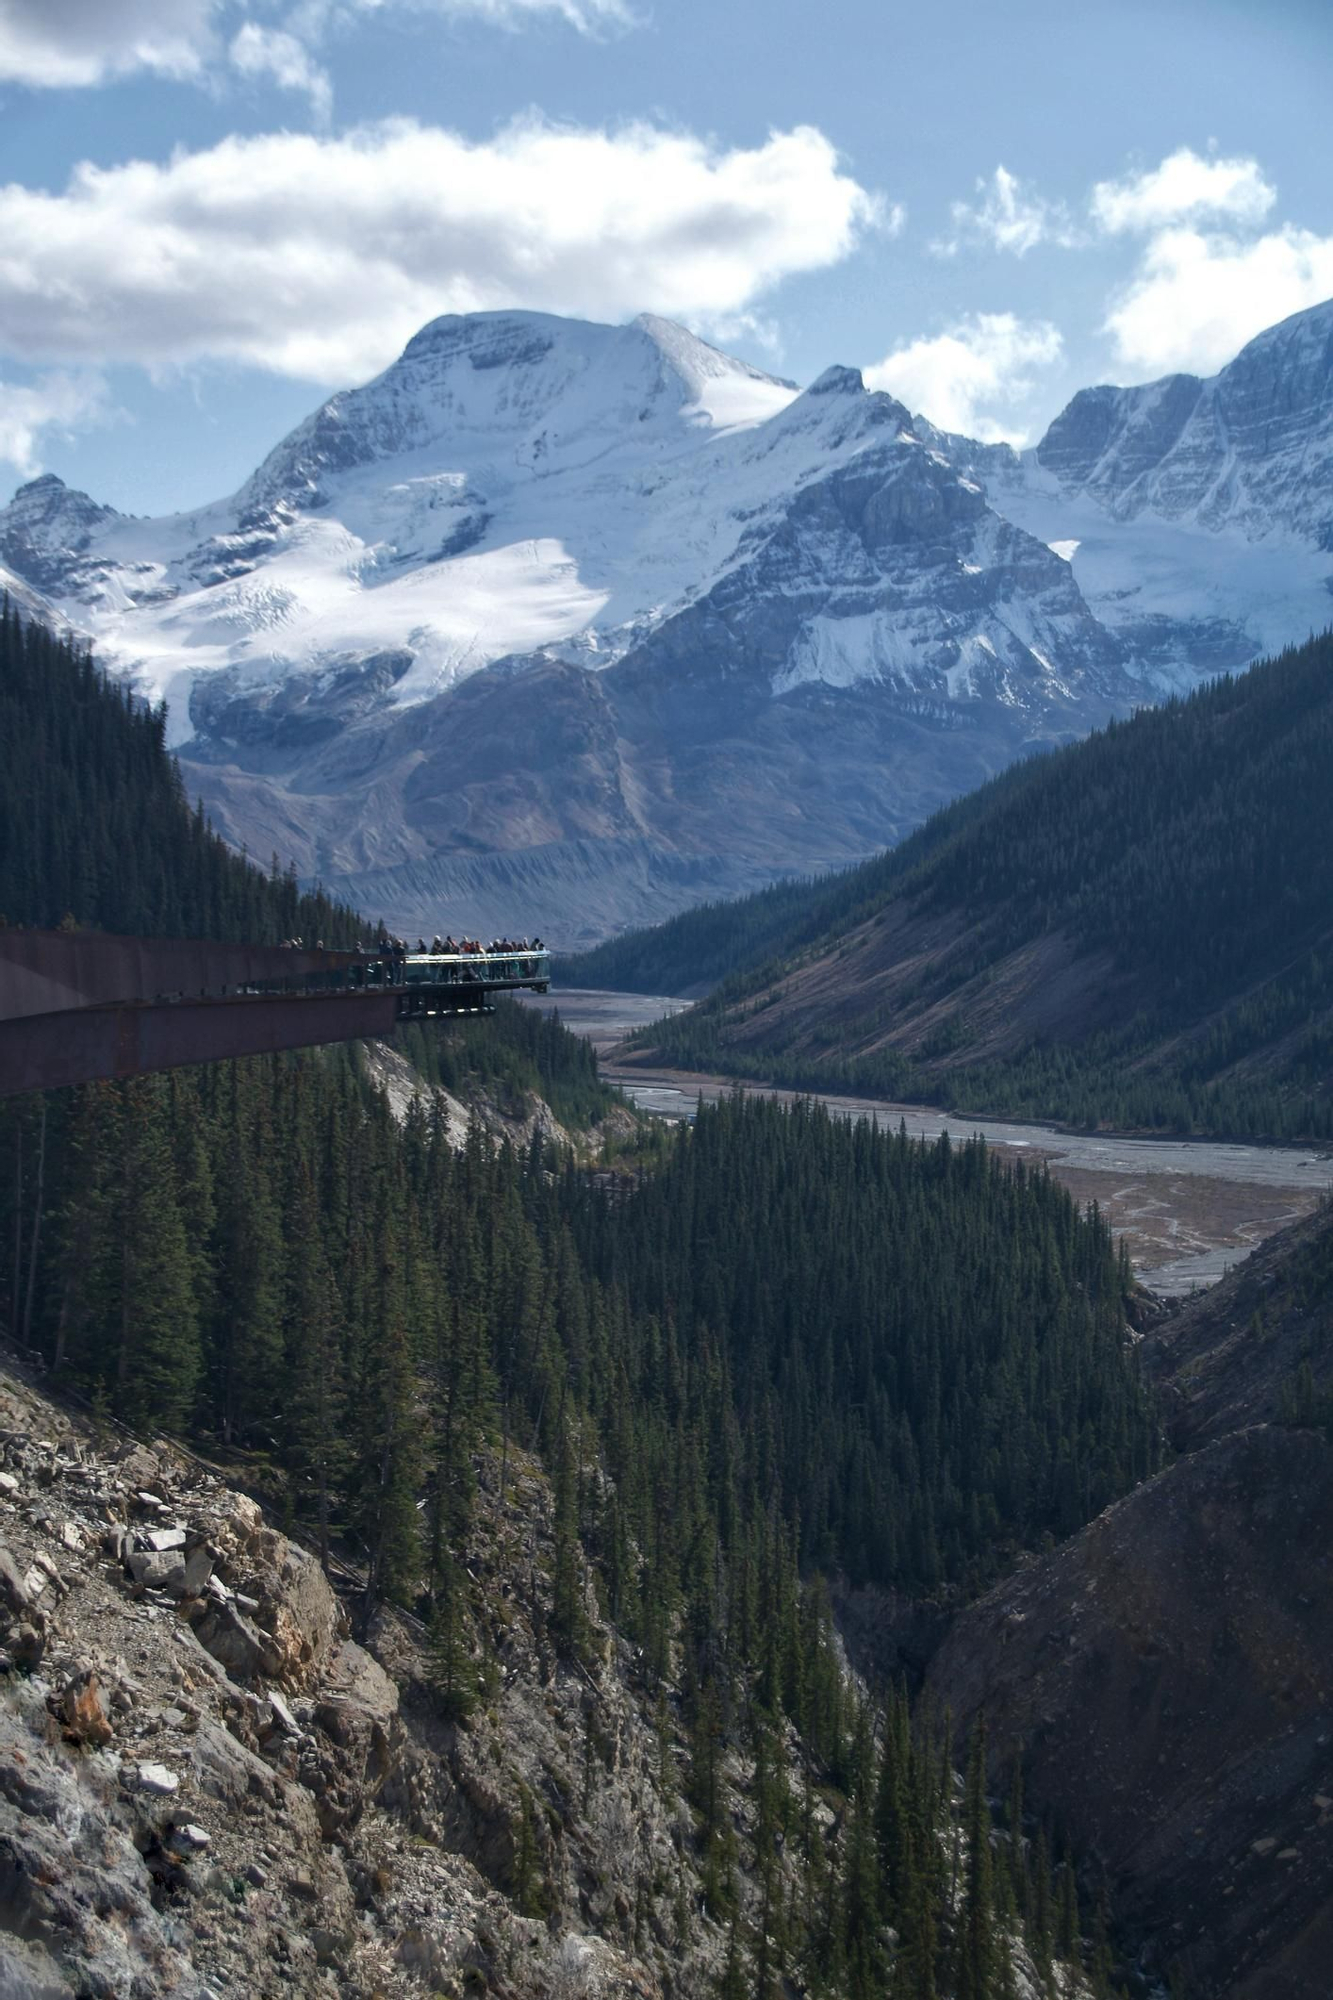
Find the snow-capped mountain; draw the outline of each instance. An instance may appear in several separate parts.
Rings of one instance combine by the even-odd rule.
[[[1023,454],[955,439],[938,441],[953,461],[985,481],[993,506],[1069,557],[1082,592],[1099,620],[1122,640],[1130,669],[1159,687],[1186,687],[1202,674],[1239,666],[1329,623],[1333,610],[1333,310],[1333,300],[1297,314],[1257,336],[1214,378],[1175,375],[1137,388],[1101,386],[1078,392],[1035,447]]]
[[[1215,381],[1087,393],[1023,456],[945,436],[841,367],[799,392],[653,317],[617,329],[522,312],[435,320],[374,383],[334,396],[289,436],[230,500],[162,521],[128,519],[47,477],[29,483],[0,514],[0,563],[93,638],[103,659],[170,704],[170,735],[222,826],[257,852],[275,849],[400,925],[525,923],[573,941],[778,875],[860,857],[1023,750],[1070,737],[1143,698],[1144,680],[1170,684],[1328,621],[1328,308],[1320,349],[1316,313],[1265,335]]]

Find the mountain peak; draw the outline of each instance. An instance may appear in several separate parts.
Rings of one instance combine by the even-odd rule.
[[[806,393],[811,396],[842,395],[857,395],[865,393],[864,379],[860,369],[835,363],[824,370],[809,387]]]
[[[62,547],[85,547],[92,528],[117,518],[115,510],[94,501],[86,492],[69,487],[59,476],[48,471],[21,485],[7,508],[0,510],[0,555],[8,548],[16,567],[23,568],[24,554]]]
[[[1333,512],[1329,498],[1333,461],[1333,304],[1332,300],[1310,307],[1259,333],[1213,378],[1178,373],[1141,386],[1091,388],[1076,394],[1035,448],[1035,461],[1067,490],[1086,493],[1119,519],[1148,514],[1217,532],[1234,529],[1250,541],[1288,536],[1317,550],[1333,550]]]

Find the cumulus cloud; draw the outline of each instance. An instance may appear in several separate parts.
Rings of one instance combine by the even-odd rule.
[[[1210,216],[1237,224],[1260,224],[1276,200],[1276,190],[1266,181],[1256,160],[1249,157],[1207,159],[1182,146],[1153,169],[1115,181],[1097,183],[1089,201],[1094,219],[1104,230],[1114,233],[1129,231],[1151,232],[1182,222],[1198,222]]]
[[[107,420],[109,409],[105,384],[95,373],[70,374],[57,372],[44,375],[31,383],[17,384],[0,381],[0,460],[10,463],[21,478],[33,478],[42,468],[41,450],[43,437],[48,433],[66,436],[93,423]]]
[[[1059,331],[1047,321],[1020,321],[1012,313],[976,315],[933,337],[921,337],[896,349],[864,373],[870,388],[885,390],[944,430],[962,433],[984,442],[1025,443],[1025,432],[1014,413],[1034,388],[1034,372],[1058,359],[1063,344]]]
[[[97,85],[117,75],[143,69],[175,77],[197,77],[217,50],[213,29],[218,0],[0,0],[0,78],[42,88]]]
[[[1114,302],[1106,320],[1120,362],[1134,372],[1158,375],[1181,370],[1208,373],[1224,365],[1252,336],[1289,315],[1333,296],[1333,236],[1321,237],[1305,229],[1287,226],[1247,240],[1184,228],[1161,231],[1148,245],[1138,274]]]
[[[973,204],[961,201],[951,204],[952,236],[931,246],[937,255],[954,256],[966,241],[979,242],[1021,257],[1045,241],[1071,248],[1081,240],[1072,225],[1064,204],[1044,199],[1000,164],[989,179],[979,178],[976,183],[977,201]]]
[[[530,117],[484,142],[397,120],[334,139],[293,133],[230,138],[207,150],[105,169],[82,164],[62,193],[0,187],[0,320],[10,352],[46,362],[135,362],[154,367],[221,357],[324,383],[345,383],[384,365],[418,326],[438,313],[524,306],[615,320],[646,308],[708,326],[748,309],[787,276],[837,263],[884,214],[879,202],[842,169],[833,146],[813,127],[772,134],[762,146],[722,150],[691,135],[636,123],[614,131],[555,126]]]
[[[308,95],[313,109],[320,118],[327,119],[331,109],[332,94],[329,76],[312,58],[304,43],[291,33],[247,22],[239,29],[230,46],[229,55],[233,66],[244,75],[271,78],[279,87]]]

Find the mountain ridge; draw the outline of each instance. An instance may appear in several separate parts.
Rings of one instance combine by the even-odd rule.
[[[871,854],[1005,763],[1318,626],[1332,575],[1318,498],[1299,499],[1333,449],[1331,308],[1316,308],[1255,341],[1210,384],[1082,391],[1031,453],[946,435],[842,366],[800,391],[649,315],[621,328],[515,312],[446,317],[429,323],[375,382],[329,397],[228,500],[159,522],[130,520],[45,476],[0,511],[0,562],[91,637],[110,666],[169,704],[171,737],[197,790],[234,843],[282,853],[353,897],[373,890],[400,928],[521,920],[574,945],[685,906],[697,893],[730,894]],[[1180,444],[1204,407],[1251,413],[1245,490],[1231,514],[1143,511],[1144,479],[1181,494]],[[574,737],[570,791],[542,756],[461,810],[472,766],[502,762],[517,736],[568,744],[574,698],[564,667],[602,684],[582,705],[591,735]],[[1267,492],[1288,510],[1264,539],[1247,535]],[[1186,455],[1196,483],[1210,473],[1202,444]],[[417,738],[442,745],[434,778]],[[499,905],[520,884],[523,909]]]

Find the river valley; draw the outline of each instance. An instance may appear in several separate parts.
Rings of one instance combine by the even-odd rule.
[[[1007,1156],[1042,1161],[1081,1203],[1096,1200],[1118,1238],[1124,1237],[1138,1278],[1156,1292],[1178,1297],[1213,1283],[1267,1236],[1311,1211],[1333,1188],[1333,1153],[1298,1148],[1068,1132],[862,1098],[817,1094],[835,1115],[906,1125],[913,1135],[934,1138],[946,1130],[960,1138],[978,1133]],[[615,1058],[620,1044],[630,1031],[680,1010],[686,1003],[672,998],[563,988],[530,1003],[559,1014],[565,1025],[593,1041],[605,1076],[643,1109],[670,1118],[689,1118],[699,1097],[709,1101],[736,1087],[730,1078],[624,1065]],[[786,1099],[798,1094],[748,1082],[741,1088]]]

